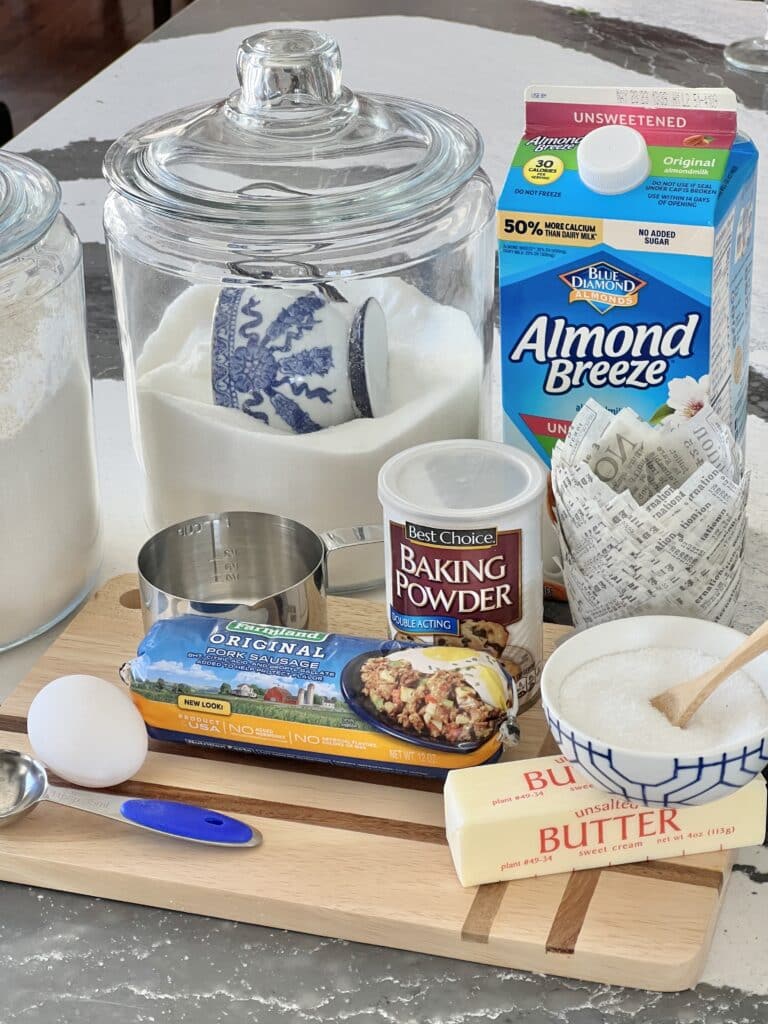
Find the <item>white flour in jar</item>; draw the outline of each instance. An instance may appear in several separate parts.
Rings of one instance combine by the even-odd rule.
[[[3,587],[0,596],[0,649],[31,636],[60,617],[84,596],[93,580],[100,559],[100,522],[97,499],[90,384],[87,368],[76,347],[83,343],[80,298],[67,290],[81,288],[78,274],[72,274],[68,280],[43,297],[17,304],[13,310],[4,309],[0,324],[0,480],[4,481],[0,501],[0,551]]]
[[[211,390],[211,323],[219,289],[215,286],[193,286],[170,303],[159,326],[148,339],[136,365],[140,445],[148,487],[148,520],[155,529],[200,513],[230,509],[252,509],[291,516],[320,531],[336,527],[381,522],[376,485],[379,468],[392,455],[409,446],[441,438],[477,435],[483,350],[466,312],[434,302],[413,286],[395,277],[334,283],[356,305],[373,295],[381,304],[387,317],[390,370],[390,412],[374,419],[358,419],[309,434],[295,435],[272,429],[238,410],[214,405]],[[381,553],[373,548],[379,577]],[[360,576],[372,578],[364,566]]]
[[[719,659],[697,650],[649,647],[600,657],[583,665],[564,680],[557,703],[559,712],[571,726],[593,738],[633,750],[666,753],[702,753],[738,743],[768,730],[768,683],[759,684],[744,671],[737,672],[722,684],[699,709],[684,730],[673,725],[649,703],[652,698],[669,687],[700,675],[715,665]]]

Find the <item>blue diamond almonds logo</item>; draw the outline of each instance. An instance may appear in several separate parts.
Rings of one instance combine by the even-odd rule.
[[[560,279],[570,288],[569,303],[584,301],[602,315],[615,308],[627,308],[637,305],[639,291],[646,285],[646,281],[604,261],[600,260],[560,275]]]

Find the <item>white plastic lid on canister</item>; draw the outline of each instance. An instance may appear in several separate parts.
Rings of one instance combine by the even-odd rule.
[[[646,142],[643,136],[633,128],[622,125],[605,125],[590,132],[583,137],[577,148],[577,163],[580,179],[589,189],[600,194],[611,195],[623,194],[639,186],[649,176],[651,165]]]
[[[378,487],[380,502],[390,514],[396,510],[407,517],[427,516],[431,519],[444,517],[447,523],[462,521],[472,522],[505,514],[538,499],[546,486],[546,474],[541,464],[533,456],[507,445],[495,442],[469,439],[439,441],[410,448],[390,458],[380,471]]]

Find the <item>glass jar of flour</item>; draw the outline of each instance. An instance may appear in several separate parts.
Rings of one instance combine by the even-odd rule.
[[[0,560],[3,586],[0,595],[0,651],[35,635],[65,616],[89,592],[100,561],[100,527],[80,240],[60,210],[61,194],[57,182],[47,171],[30,160],[6,152],[0,153],[0,481]]]
[[[117,141],[107,153],[104,173],[111,187],[104,212],[131,403],[135,443],[147,479],[148,521],[153,530],[207,511],[250,509],[290,516],[319,531],[381,521],[376,486],[378,470],[392,454],[420,442],[478,435],[483,380],[492,342],[494,202],[491,186],[480,166],[483,146],[477,131],[461,118],[430,105],[386,96],[354,94],[342,82],[339,46],[328,36],[306,30],[270,30],[243,41],[236,58],[240,87],[222,102],[177,111],[141,126]],[[382,553],[375,547],[331,568],[336,589],[363,585],[382,576]]]

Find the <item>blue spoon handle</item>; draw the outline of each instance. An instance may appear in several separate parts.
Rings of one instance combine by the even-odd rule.
[[[167,836],[220,846],[239,847],[252,847],[261,844],[261,835],[244,822],[215,811],[183,803],[156,799],[128,799],[120,805],[120,814],[123,819],[133,824]]]
[[[48,785],[41,798],[55,803],[137,826],[167,836],[225,847],[258,847],[262,841],[261,833],[239,820],[209,809],[178,802],[155,799],[126,799],[118,795],[90,790]]]

